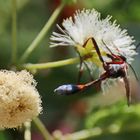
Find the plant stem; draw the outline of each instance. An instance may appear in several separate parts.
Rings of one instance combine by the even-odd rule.
[[[37,127],[40,131],[45,140],[53,140],[53,138],[49,132],[47,130],[44,125],[39,118],[37,118],[33,119],[34,122]]]
[[[140,128],[139,124],[132,124],[128,126],[123,129],[119,125],[115,127],[109,126],[105,128],[96,127],[91,129],[87,129],[76,132],[70,134],[66,134],[61,136],[60,134],[60,137],[57,139],[61,140],[63,139],[64,140],[85,140],[90,138],[94,139],[94,137],[101,136],[103,137],[105,135],[120,134],[131,132],[137,130],[139,130]]]
[[[31,122],[27,121],[29,122],[25,122],[24,124],[25,128],[24,136],[24,140],[31,140]]]
[[[49,30],[52,25],[55,21],[62,9],[63,9],[64,5],[63,3],[59,5],[55,10],[48,21],[47,22],[39,33],[29,46],[22,56],[21,57],[20,61],[22,62],[26,61],[26,60],[32,52],[40,43],[43,39]]]
[[[102,129],[98,128],[92,128],[94,129],[89,129],[78,131],[80,132],[75,132],[71,134],[67,134],[62,136],[62,139],[69,140],[83,140],[93,137],[97,136],[102,134]]]
[[[17,55],[16,57],[17,53],[17,1],[16,0],[12,0],[12,57],[11,55],[12,59],[12,63],[15,63],[17,58],[16,59]]]
[[[63,60],[52,62],[43,63],[37,64],[24,64],[24,68],[29,69],[27,70],[38,69],[45,69],[57,67],[68,65],[73,64],[79,62],[79,58],[72,58],[64,60]]]

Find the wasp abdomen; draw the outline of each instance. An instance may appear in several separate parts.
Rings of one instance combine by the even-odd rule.
[[[60,95],[68,95],[76,93],[80,91],[84,88],[84,85],[79,85],[69,84],[65,84],[67,85],[62,85],[55,89],[54,92]]]

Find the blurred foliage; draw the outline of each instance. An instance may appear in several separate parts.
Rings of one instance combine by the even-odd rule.
[[[112,15],[113,15],[113,18],[119,19],[120,22],[139,22],[140,18],[140,15],[138,14],[140,11],[140,6],[139,8],[140,2],[140,1],[136,0],[123,0],[125,1],[119,0],[109,0],[105,1],[101,0],[95,0],[93,1],[89,0],[85,1],[83,0],[84,5],[86,5],[86,7],[93,8],[93,7],[99,9],[97,10],[103,11],[102,13],[105,17],[107,14]]]
[[[78,1],[76,0],[62,0],[63,3],[66,4],[70,5],[76,3]]]
[[[140,138],[140,134],[138,133],[140,129],[139,120],[140,122],[140,105],[134,105],[129,107],[121,103],[120,103],[109,106],[100,108],[98,108],[94,109],[88,116],[86,120],[86,128],[94,128],[98,127],[102,131],[100,135],[96,138],[93,138],[98,140],[101,139],[109,139],[107,140],[114,139],[120,140],[125,139],[129,139],[131,140],[133,138],[138,139]]]
[[[57,129],[61,130],[64,133],[68,133],[73,132],[80,129],[97,127],[101,129],[104,133],[93,139],[100,140],[108,140],[110,139],[115,140],[136,139],[140,139],[140,129],[139,125],[140,117],[140,106],[138,105],[128,107],[121,103],[116,104],[104,107],[102,106],[102,102],[100,102],[101,106],[94,108],[86,115],[86,110],[88,110],[88,104],[95,97],[93,93],[93,89],[83,93],[72,96],[66,96],[68,97],[54,95],[53,90],[59,85],[66,83],[72,83],[76,82],[78,70],[75,65],[71,66],[67,66],[60,68],[48,70],[43,70],[36,73],[35,77],[38,83],[38,89],[42,97],[43,103],[43,114],[41,114],[41,118],[47,127],[51,132]],[[140,40],[140,0],[82,0],[77,0],[77,3],[72,3],[76,0],[63,0],[72,5],[67,5],[64,10],[61,14],[56,23],[61,23],[63,18],[70,16],[77,7],[81,9],[86,8],[94,8],[102,13],[102,17],[106,17],[108,14],[113,16],[113,19],[117,19],[118,24],[120,22],[122,27],[128,28],[128,32],[133,35],[136,40],[136,45]],[[61,0],[18,0],[18,58],[22,54],[36,36],[48,19],[53,11],[59,4]],[[7,0],[0,0],[0,69],[9,69],[9,63],[11,55],[11,1]],[[33,63],[45,62],[68,58],[75,55],[75,54],[71,48],[66,47],[50,49],[49,47],[49,38],[52,31],[56,29],[54,25],[52,29],[39,46],[32,54],[28,61],[28,62]],[[19,134],[12,130],[8,130],[0,133],[0,140],[14,140],[22,133],[22,129]],[[140,68],[139,61],[135,61],[133,65],[137,72],[140,76]],[[90,97],[90,101],[88,99],[85,104],[81,104],[81,99],[86,97]],[[82,82],[87,81],[88,77],[85,73]],[[36,135],[40,135],[36,132],[34,132],[35,138],[34,140],[36,140]],[[104,100],[105,96],[100,97],[100,100]],[[84,127],[84,121],[86,117],[86,124]],[[140,59],[137,55],[136,60]],[[21,136],[19,139],[21,140]]]
[[[0,22],[1,20],[0,25],[0,34],[1,34],[6,30],[6,26],[8,23],[8,21],[11,17],[11,8],[12,10],[11,5],[11,1],[7,0],[0,0]],[[22,0],[17,0],[18,4],[18,10],[20,10],[30,1],[28,0],[24,0],[20,1]]]

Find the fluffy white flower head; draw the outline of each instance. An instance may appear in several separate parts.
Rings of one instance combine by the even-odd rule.
[[[90,38],[94,38],[97,44],[101,51],[108,53],[108,49],[107,51],[106,46],[111,50],[111,52],[117,55],[119,54],[125,56],[127,60],[128,64],[129,63],[133,60],[133,56],[137,54],[135,51],[135,45],[133,45],[134,41],[132,37],[127,34],[127,30],[123,30],[118,26],[114,20],[113,24],[110,20],[112,18],[108,15],[105,19],[101,19],[101,17],[100,13],[93,9],[92,10],[88,10],[76,11],[76,13],[73,18],[71,17],[64,20],[62,24],[62,29],[58,24],[57,26],[61,32],[62,33],[59,33],[53,32],[51,38],[50,38],[52,42],[51,43],[50,47],[61,46],[72,46],[77,47],[78,45],[78,51],[79,49],[80,51],[79,46],[82,48],[85,42]],[[92,49],[89,51],[93,51]]]
[[[36,85],[36,83],[31,74],[24,70],[20,72],[16,72],[4,70],[1,70],[0,73],[0,128],[15,128],[21,125],[25,122],[30,120],[34,117],[38,115],[41,111],[42,109],[41,104],[41,100],[38,92],[35,87]]]

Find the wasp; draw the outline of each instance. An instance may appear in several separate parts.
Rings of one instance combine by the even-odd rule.
[[[131,102],[131,95],[130,84],[128,76],[128,70],[129,66],[131,67],[132,71],[133,71],[136,78],[138,80],[137,76],[133,68],[130,64],[127,63],[127,58],[119,53],[117,55],[113,53],[112,52],[105,44],[104,41],[102,41],[103,43],[106,47],[108,51],[108,53],[106,53],[106,55],[109,59],[110,61],[107,62],[104,60],[99,47],[98,46],[94,38],[89,38],[91,39],[94,46],[99,59],[101,63],[104,70],[104,72],[100,75],[98,79],[94,80],[91,81],[85,84],[67,84],[60,86],[53,91],[55,92],[62,95],[69,95],[77,93],[86,89],[98,83],[102,83],[102,81],[103,81],[110,78],[111,79],[121,78],[123,80],[126,92],[127,103],[128,105],[129,106]],[[79,53],[80,59],[80,64],[83,61]],[[120,51],[116,48],[118,52]],[[88,42],[88,41],[89,40],[85,41]],[[85,43],[84,45],[86,45]]]

